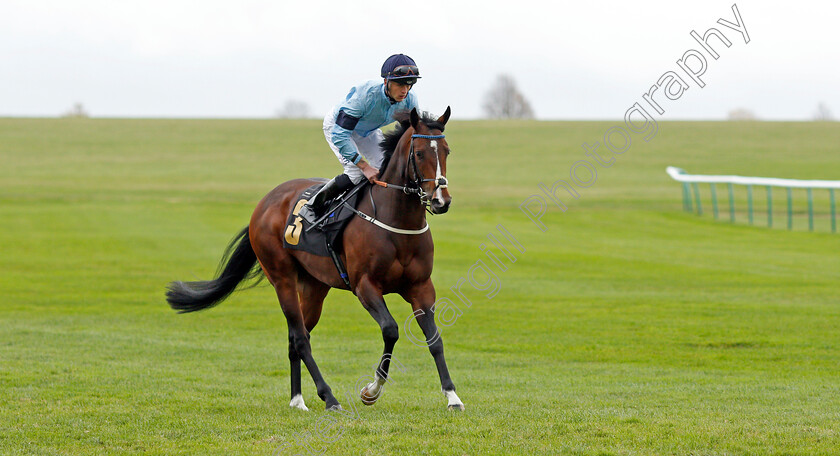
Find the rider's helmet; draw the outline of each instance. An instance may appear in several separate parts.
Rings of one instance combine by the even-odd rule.
[[[419,70],[413,59],[406,55],[402,54],[395,54],[387,58],[381,69],[381,76],[387,80],[395,80],[403,84],[412,85],[420,78]]]

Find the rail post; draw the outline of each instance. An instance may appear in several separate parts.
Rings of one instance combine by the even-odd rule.
[[[753,216],[753,200],[752,185],[747,185],[748,205],[748,214],[749,224],[752,225],[754,221]]]

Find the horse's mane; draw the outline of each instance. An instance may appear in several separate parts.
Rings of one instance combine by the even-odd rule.
[[[380,147],[383,151],[383,161],[380,167],[380,175],[384,174],[399,141],[405,132],[410,126],[409,111],[402,111],[394,115],[396,120],[399,122],[395,129],[385,134],[383,139],[380,143]],[[437,117],[430,113],[424,111],[419,113],[421,122],[425,124],[430,129],[436,129],[444,132],[445,124],[438,122]]]

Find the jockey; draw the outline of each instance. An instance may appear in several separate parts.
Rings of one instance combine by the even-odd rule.
[[[351,88],[345,99],[334,107],[324,118],[323,129],[325,137],[330,147],[344,168],[344,172],[326,183],[316,195],[310,199],[299,214],[312,223],[322,214],[327,202],[365,179],[372,182],[378,175],[384,156],[379,144],[384,136],[379,128],[395,121],[395,113],[410,110],[417,107],[417,97],[409,91],[420,77],[416,63],[408,55],[396,54],[387,58],[381,69],[382,83],[374,79]]]

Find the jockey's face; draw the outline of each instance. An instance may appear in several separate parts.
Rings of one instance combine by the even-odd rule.
[[[404,84],[395,79],[390,81],[386,80],[386,89],[390,97],[399,102],[403,101],[407,96],[412,86],[408,84]]]

